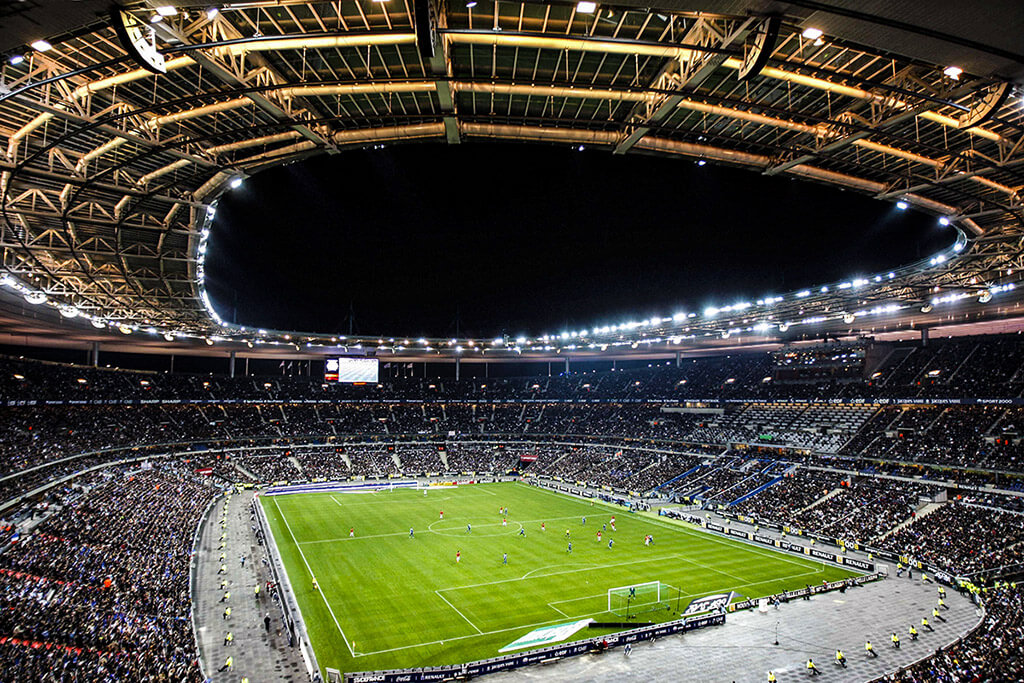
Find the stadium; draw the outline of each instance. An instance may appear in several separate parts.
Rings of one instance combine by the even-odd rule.
[[[487,681],[1013,681],[1024,676],[1024,375],[1024,7],[1017,3],[786,1],[239,0],[15,0],[0,8],[0,448],[0,679],[62,682]]]

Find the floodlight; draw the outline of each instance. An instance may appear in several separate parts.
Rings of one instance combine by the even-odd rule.
[[[942,72],[947,76],[954,80],[959,80],[959,78],[963,72],[962,68],[955,66],[949,66]]]
[[[19,65],[25,61],[25,57],[20,54],[16,54],[9,57],[8,61],[10,65],[15,66]]]
[[[478,4],[476,0],[467,0],[466,5],[466,9],[470,9],[474,7]]]
[[[207,19],[212,21],[214,19],[219,15],[219,8],[215,7],[211,7],[206,10]]]
[[[31,43],[31,47],[37,51],[41,52],[45,52],[51,49],[52,45],[47,41],[43,39],[39,39]]]
[[[902,200],[901,200],[896,203],[896,208],[900,210],[906,210],[909,206],[909,205],[906,201]]]
[[[945,226],[949,226],[951,222],[949,218],[945,216],[943,216],[938,219],[939,224],[945,227]]]
[[[823,36],[823,31],[820,29],[812,27],[807,27],[802,33],[803,37],[809,40],[815,41]]]
[[[235,189],[242,185],[243,179],[237,176],[232,178],[228,185],[231,189]]]
[[[165,17],[176,16],[178,12],[177,8],[167,5],[155,7],[155,10],[160,16]]]
[[[597,7],[597,2],[583,0],[577,3],[576,12],[586,14],[591,14],[595,12]]]

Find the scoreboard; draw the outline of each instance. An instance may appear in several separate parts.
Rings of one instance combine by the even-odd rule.
[[[330,358],[326,360],[325,373],[325,381],[329,382],[352,383],[377,383],[379,376],[379,360],[372,358]]]

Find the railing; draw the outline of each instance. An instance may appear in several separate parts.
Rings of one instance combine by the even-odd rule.
[[[296,599],[294,590],[289,580],[264,511],[257,498],[253,498],[252,504],[258,524],[263,536],[271,573],[275,583],[279,587],[280,605],[284,622],[288,627],[300,649],[310,680],[320,680],[320,669]]]
[[[201,516],[194,533],[190,558],[189,586],[190,604],[190,617],[192,626],[197,662],[204,680],[208,680],[208,674],[204,668],[201,649],[199,641],[199,632],[196,611],[196,590],[198,566],[197,558],[203,530],[209,519],[210,512],[223,495],[223,491],[210,501]]]

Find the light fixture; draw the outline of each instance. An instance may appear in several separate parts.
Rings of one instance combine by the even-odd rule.
[[[161,16],[166,17],[175,16],[178,12],[177,8],[167,5],[155,7],[155,11]]]
[[[706,165],[706,160],[703,158],[701,158],[696,162],[698,166],[702,166]]]
[[[219,10],[216,6],[206,9],[206,15],[207,19],[212,21],[214,19],[219,15]]]
[[[30,304],[35,305],[39,305],[45,303],[47,300],[47,295],[40,291],[32,291],[24,295],[25,300]]]
[[[92,318],[90,322],[94,328],[101,329],[106,328],[106,323],[102,319],[96,318]]]
[[[474,7],[478,4],[476,0],[467,0],[466,5],[466,9],[470,9]]]
[[[163,16],[157,13],[151,15],[149,20],[151,24],[156,24],[162,22],[164,18]]]
[[[943,72],[945,75],[954,80],[959,80],[959,79],[963,72],[962,68],[955,66],[948,66]]]
[[[945,227],[950,225],[951,222],[949,218],[945,216],[943,216],[938,219],[939,224]]]
[[[816,41],[823,36],[823,31],[820,29],[812,27],[807,27],[802,33],[803,37],[809,40]]]
[[[586,14],[591,14],[595,12],[597,7],[597,3],[592,1],[583,0],[577,3],[576,12]]]
[[[43,39],[39,39],[31,43],[31,47],[37,51],[41,52],[45,52],[51,49],[52,45],[47,41]]]
[[[25,61],[25,57],[20,54],[16,54],[9,57],[8,61],[10,65],[15,66],[19,65]]]
[[[909,206],[909,205],[905,200],[901,200],[896,203],[896,208],[900,210],[906,210]]]
[[[979,303],[985,304],[991,301],[992,297],[992,293],[988,290],[983,290],[980,294],[978,298]]]
[[[232,190],[237,188],[242,185],[243,180],[241,177],[235,176],[237,177],[232,178],[228,185]]]

